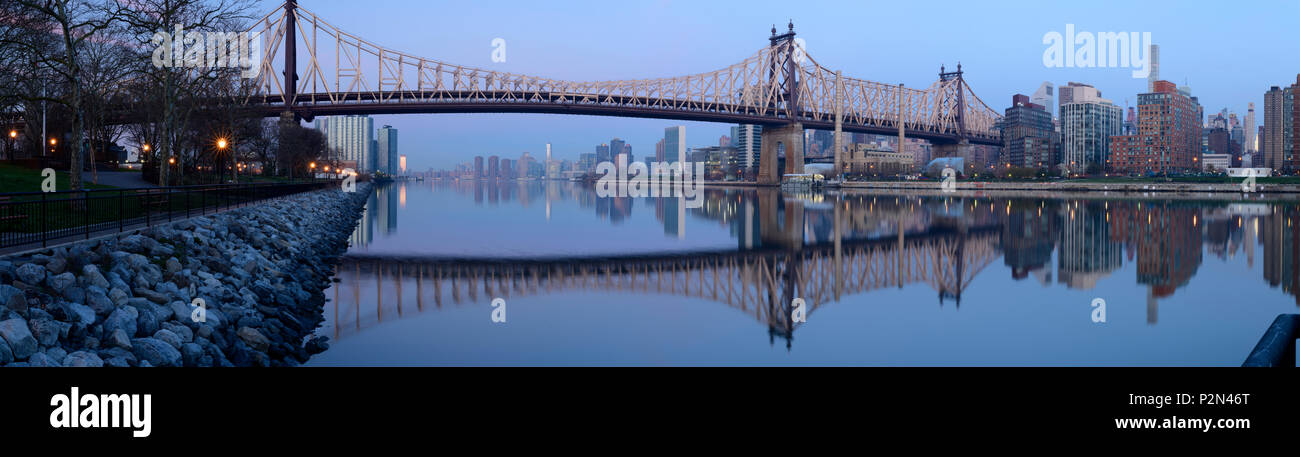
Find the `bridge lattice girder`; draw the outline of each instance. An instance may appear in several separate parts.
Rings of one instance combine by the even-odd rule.
[[[818,63],[791,39],[765,47],[747,59],[719,70],[680,77],[588,82],[569,81],[462,66],[392,50],[345,31],[303,7],[279,8],[258,21],[249,32],[260,38],[264,50],[256,83],[257,93],[250,101],[307,113],[388,112],[547,112],[551,110],[581,114],[615,115],[772,124],[801,122],[820,129],[834,124],[837,113],[841,114],[845,131],[896,131],[899,117],[911,137],[960,137],[978,142],[995,143],[1000,137],[994,126],[1000,116],[976,96],[962,78],[940,79],[924,90],[842,76]],[[295,36],[297,84],[286,90],[291,82],[282,72],[290,23]],[[793,91],[785,82],[794,80]],[[793,57],[794,65],[784,65]]]

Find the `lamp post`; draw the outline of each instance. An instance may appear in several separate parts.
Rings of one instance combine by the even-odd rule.
[[[18,134],[17,130],[10,130],[8,137],[6,152],[6,158],[13,159],[13,144]]]
[[[216,145],[218,152],[217,157],[225,153],[229,146],[229,141],[225,137],[221,138],[217,138]],[[237,176],[234,164],[233,154],[231,158],[232,170],[232,178],[237,181]]]

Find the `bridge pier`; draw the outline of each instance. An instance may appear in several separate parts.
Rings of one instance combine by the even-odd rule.
[[[969,157],[969,153],[971,146],[968,141],[962,140],[961,142],[948,144],[934,144],[932,148],[933,152],[933,157],[937,158],[944,157]]]
[[[784,174],[799,174],[804,173],[803,141],[804,135],[802,123],[792,123],[787,125],[771,127],[765,125],[761,134],[761,148],[757,180],[759,184],[769,185],[780,184],[782,175],[777,169],[778,161],[778,152],[783,146],[786,157]]]

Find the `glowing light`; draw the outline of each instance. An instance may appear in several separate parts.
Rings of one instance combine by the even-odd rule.
[[[227,139],[223,138],[219,138],[216,142],[216,144],[217,148],[223,150],[227,148],[228,144],[228,143]]]

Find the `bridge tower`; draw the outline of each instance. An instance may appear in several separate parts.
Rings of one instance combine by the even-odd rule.
[[[941,65],[940,82],[950,82],[955,81],[956,93],[956,112],[954,116],[958,132],[958,141],[947,144],[934,144],[934,158],[945,157],[969,157],[970,146],[967,136],[965,117],[966,107],[964,93],[965,85],[961,63],[959,61],[956,72],[947,72],[945,67]]]
[[[777,169],[779,150],[784,149],[786,157],[784,173],[789,174],[804,173],[804,134],[802,124],[796,120],[801,113],[799,98],[799,61],[798,53],[804,51],[799,49],[794,39],[796,35],[791,20],[786,33],[778,35],[774,25],[769,38],[771,51],[768,72],[768,84],[778,90],[784,102],[775,106],[790,122],[765,126],[760,136],[760,156],[757,180],[759,184],[780,184],[781,176]]]
[[[283,92],[285,109],[281,114],[281,122],[297,122],[300,118],[294,110],[298,80],[298,75],[296,69],[296,46],[297,42],[296,35],[297,26],[296,21],[296,14],[297,0],[286,0],[284,6],[285,12],[284,71],[283,75],[284,87]]]

